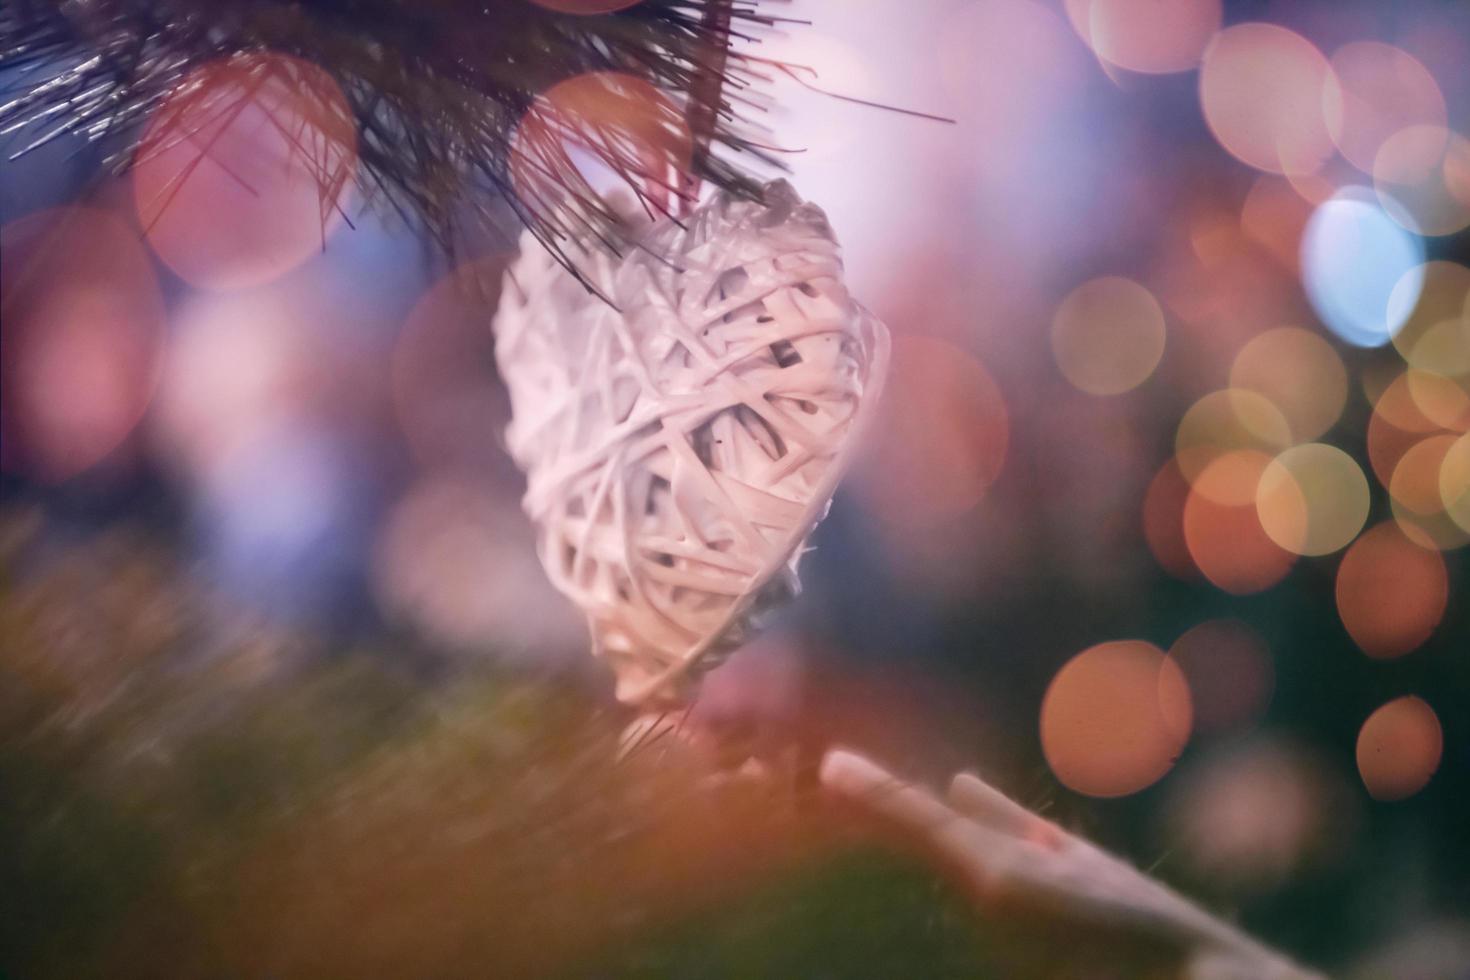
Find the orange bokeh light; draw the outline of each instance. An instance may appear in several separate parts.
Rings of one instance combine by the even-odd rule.
[[[1263,454],[1268,458],[1287,448],[1292,442],[1291,427],[1283,414],[1269,398],[1257,391],[1246,388],[1231,388],[1210,393],[1197,401],[1183,416],[1177,428],[1175,443],[1176,455],[1181,471],[1197,491],[1219,503],[1237,505],[1254,501],[1256,485],[1250,480],[1226,478],[1228,470],[1243,461]],[[1218,470],[1214,479],[1200,489],[1200,475],[1218,460],[1239,453],[1246,453]]]
[[[1445,505],[1439,490],[1440,473],[1447,455],[1458,439],[1455,435],[1446,433],[1427,437],[1418,441],[1402,455],[1394,468],[1389,487],[1392,498],[1418,517],[1434,516],[1444,511]]]
[[[1072,790],[1092,796],[1115,797],[1137,792],[1161,778],[1172,766],[1188,738],[1193,723],[1189,687],[1180,668],[1156,647],[1141,641],[1129,640],[1099,644],[1077,655],[1054,676],[1042,702],[1039,731],[1046,759],[1057,778]]]
[[[1235,25],[1218,33],[1205,51],[1200,75],[1200,96],[1206,123],[1221,145],[1234,156],[1251,166],[1270,173],[1311,174],[1318,170],[1334,150],[1323,105],[1323,94],[1332,70],[1323,54],[1304,37],[1278,25],[1253,22]]]
[[[1337,571],[1336,601],[1340,619],[1355,642],[1368,656],[1383,659],[1406,655],[1426,641],[1443,618],[1448,599],[1448,577],[1443,557],[1437,552],[1414,543],[1395,522],[1384,522],[1364,533],[1346,552]]]
[[[1437,260],[1428,262],[1403,278],[1390,296],[1390,304],[1408,315],[1392,339],[1395,348],[1409,365],[1418,369],[1451,377],[1470,376],[1470,268],[1452,261]]]
[[[5,469],[21,471],[42,482],[55,483],[78,475],[120,448],[141,419],[157,387],[165,310],[151,262],[135,231],[112,212],[92,208],[72,207],[29,214],[0,229],[0,307],[3,311],[4,355],[0,367],[4,433],[0,445]]]
[[[135,210],[153,249],[174,272],[193,285],[215,289],[231,289],[271,282],[323,250],[327,236],[341,224],[356,173],[356,133],[354,119],[338,84],[320,67],[272,52],[213,62],[195,70],[177,86],[149,120],[131,172]]]
[[[884,411],[876,418],[857,486],[869,509],[886,521],[902,526],[929,526],[957,516],[977,505],[1002,470],[1008,447],[1008,413],[1000,390],[980,361],[946,341],[922,336],[895,336],[889,375],[884,393]]]
[[[1419,792],[1431,779],[1439,767],[1443,749],[1443,734],[1437,715],[1429,705],[1418,697],[1406,696],[1392,700],[1374,711],[1363,724],[1359,734],[1356,749],[1357,766],[1365,787],[1374,799],[1382,801],[1402,800]]]
[[[1261,591],[1281,581],[1293,565],[1297,555],[1275,543],[1261,525],[1255,502],[1255,490],[1272,457],[1246,450],[1226,454],[1209,464],[1193,484],[1183,510],[1183,535],[1194,563],[1211,583],[1230,593],[1240,595]],[[1244,504],[1230,502],[1244,498]]]

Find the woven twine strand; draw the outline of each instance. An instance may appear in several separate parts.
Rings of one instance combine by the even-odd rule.
[[[740,642],[745,615],[796,591],[795,563],[805,536],[824,514],[881,348],[887,340],[881,326],[852,303],[842,283],[837,247],[820,213],[775,184],[785,215],[717,196],[693,214],[685,229],[664,221],[628,256],[592,256],[588,270],[617,309],[593,298],[532,246],[511,272],[522,290],[508,289],[497,324],[497,355],[511,391],[515,419],[508,434],[509,447],[528,474],[526,510],[538,526],[540,556],[554,584],[589,615],[597,648],[619,676],[619,697],[634,703],[679,699],[695,677]]]

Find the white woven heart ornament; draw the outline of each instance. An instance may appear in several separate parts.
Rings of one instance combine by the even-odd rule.
[[[823,515],[881,386],[888,358],[887,329],[847,294],[838,247],[824,214],[781,181],[767,186],[762,204],[715,194],[680,226],[667,219],[650,226],[623,255],[592,255],[581,270],[610,303],[590,293],[528,236],[505,284],[495,326],[497,358],[514,410],[507,436],[510,451],[528,476],[524,507],[537,526],[540,558],[554,584],[587,614],[596,651],[616,673],[618,698],[630,704],[672,703],[688,698],[698,677],[740,644],[757,614],[798,591],[797,565],[805,540]]]

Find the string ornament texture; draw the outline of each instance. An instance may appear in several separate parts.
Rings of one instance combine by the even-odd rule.
[[[623,255],[594,251],[579,270],[610,303],[591,293],[529,236],[523,236],[521,256],[509,271],[495,325],[496,355],[513,404],[507,447],[528,477],[524,508],[537,527],[539,556],[552,582],[587,615],[595,651],[616,674],[618,698],[629,704],[658,707],[689,699],[699,678],[742,643],[761,614],[799,591],[797,565],[810,532],[822,518],[880,392],[890,350],[886,328],[847,293],[837,242],[823,212],[777,180],[755,202],[716,192],[681,225],[668,218],[649,225]]]

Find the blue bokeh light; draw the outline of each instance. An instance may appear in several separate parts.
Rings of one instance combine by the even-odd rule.
[[[1422,288],[1425,254],[1421,239],[1405,229],[1385,212],[1372,189],[1361,187],[1347,187],[1319,206],[1308,221],[1301,245],[1302,280],[1307,296],[1321,320],[1340,338],[1359,347],[1378,347],[1390,342],[1411,312]]]

